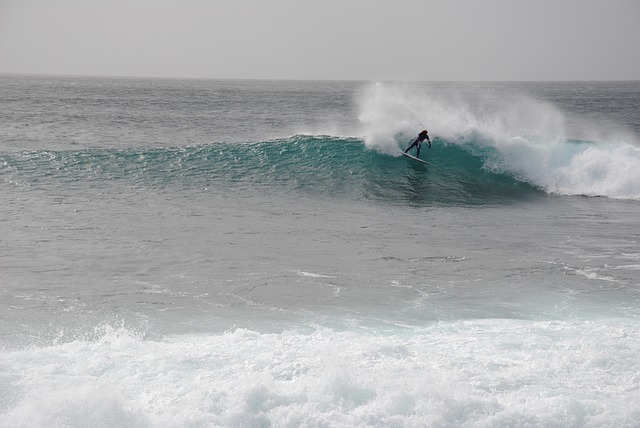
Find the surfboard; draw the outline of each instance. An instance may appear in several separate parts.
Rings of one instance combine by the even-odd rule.
[[[403,155],[415,161],[425,164],[429,165],[429,163],[425,161],[415,157],[407,153],[403,152],[401,152],[402,154]]]

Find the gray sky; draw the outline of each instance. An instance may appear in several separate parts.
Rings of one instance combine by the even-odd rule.
[[[640,80],[640,0],[54,0],[0,0],[0,73],[175,77],[286,79],[431,80]]]

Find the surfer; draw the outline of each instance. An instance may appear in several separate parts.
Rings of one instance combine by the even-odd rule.
[[[405,151],[404,153],[408,153],[411,148],[416,147],[416,158],[419,158],[421,146],[421,143],[426,139],[428,143],[428,148],[431,148],[431,142],[428,135],[428,131],[426,130],[422,130],[418,135],[418,136],[412,143]]]

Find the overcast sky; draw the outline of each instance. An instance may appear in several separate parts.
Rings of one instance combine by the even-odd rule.
[[[284,79],[393,80],[640,80],[640,0],[0,0],[0,73],[170,77]]]

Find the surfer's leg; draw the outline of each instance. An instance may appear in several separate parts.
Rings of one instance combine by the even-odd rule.
[[[411,145],[405,150],[405,153],[408,153],[411,149],[417,145],[418,145],[419,148],[419,143],[417,141],[413,141]]]
[[[415,143],[413,144],[411,144],[405,151],[405,153],[407,153],[411,150],[410,149],[414,147]]]
[[[416,158],[419,158],[420,154],[421,145],[419,142],[417,145],[416,154]]]

